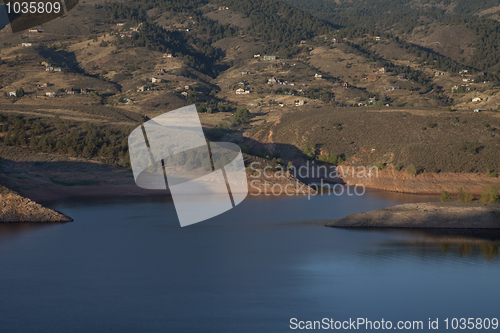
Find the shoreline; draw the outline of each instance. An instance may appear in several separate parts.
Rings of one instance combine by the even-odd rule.
[[[456,202],[449,202],[445,203],[437,202],[429,202],[427,203],[414,203],[398,205],[387,208],[354,214],[330,222],[325,226],[343,228],[375,228],[380,229],[384,228],[417,229],[500,229],[500,204],[480,204],[476,203],[468,204],[464,204]]]

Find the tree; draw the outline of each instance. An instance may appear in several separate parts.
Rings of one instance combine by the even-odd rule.
[[[451,199],[451,194],[448,192],[443,190],[441,193],[441,194],[440,198],[441,202],[449,202]]]
[[[491,185],[489,185],[484,188],[483,192],[480,197],[481,202],[488,203],[500,203],[500,199],[499,190],[500,190],[499,186]]]
[[[474,198],[469,189],[465,189],[461,188],[459,190],[458,197],[458,201],[464,203],[468,203],[472,202]]]
[[[233,118],[234,123],[240,125],[247,123],[251,116],[251,115],[248,109],[236,109],[238,110],[234,113]]]

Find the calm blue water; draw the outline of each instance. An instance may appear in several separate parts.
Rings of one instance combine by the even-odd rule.
[[[428,319],[452,317],[498,317],[500,301],[500,262],[490,244],[483,241],[456,241],[456,234],[442,238],[417,232],[408,232],[332,229],[323,226],[325,220],[405,202],[416,202],[430,199],[416,196],[369,192],[363,197],[316,197],[309,201],[306,197],[248,199],[235,209],[219,217],[185,228],[180,228],[171,201],[158,199],[75,200],[53,204],[52,207],[74,218],[74,223],[40,226],[22,225],[0,227],[0,332],[290,332],[290,317],[302,320],[320,320],[325,317],[340,320],[363,317],[373,320],[422,320],[427,327]]]

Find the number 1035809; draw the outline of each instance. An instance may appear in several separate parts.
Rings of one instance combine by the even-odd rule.
[[[14,13],[15,14],[43,14],[60,13],[61,9],[61,2],[9,2],[5,4],[8,14]]]
[[[455,329],[468,330],[482,330],[482,329],[486,330],[491,329],[496,330],[499,326],[499,322],[497,318],[454,318],[444,318],[446,329],[450,329],[457,330]]]

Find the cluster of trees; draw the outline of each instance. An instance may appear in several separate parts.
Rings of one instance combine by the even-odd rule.
[[[0,130],[3,134],[1,143],[6,145],[28,147],[32,150],[37,152],[54,153],[90,159],[96,158],[106,163],[119,165],[125,167],[130,167],[130,162],[128,154],[128,135],[132,129],[127,126],[119,127],[98,127],[88,123],[83,126],[76,124],[72,124],[57,118],[54,121],[38,119],[37,120],[29,119],[19,116],[10,116],[0,115]]]

